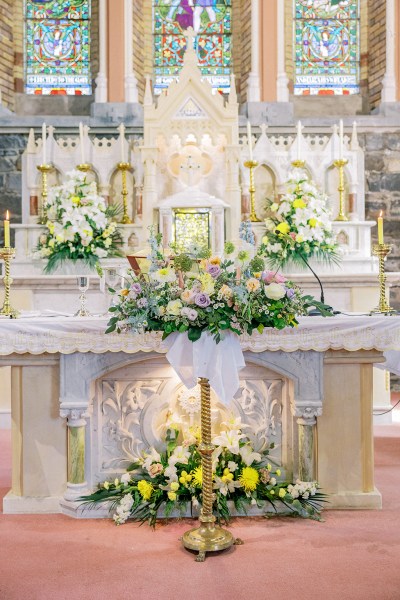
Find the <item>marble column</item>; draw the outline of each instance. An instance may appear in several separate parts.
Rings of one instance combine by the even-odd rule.
[[[278,2],[277,11],[277,30],[278,34],[277,63],[277,102],[288,102],[289,100],[288,79],[285,68],[285,4],[283,0]]]
[[[96,80],[95,101],[99,103],[103,103],[108,101],[108,96],[107,67],[107,0],[99,0],[99,71]]]
[[[298,476],[301,481],[314,481],[316,476],[315,461],[315,435],[316,417],[322,415],[322,407],[306,407],[296,407],[295,414],[297,418],[298,432]]]
[[[397,96],[397,88],[395,64],[396,41],[395,38],[396,25],[395,14],[395,0],[386,0],[386,69],[382,84],[382,93],[381,98],[383,103],[396,102]]]
[[[86,421],[87,414],[85,408],[69,408],[60,410],[61,417],[67,418],[68,440],[67,469],[67,488],[64,496],[65,500],[74,501],[87,492],[88,488],[85,476],[85,443]]]
[[[260,93],[260,40],[259,29],[260,13],[259,0],[251,0],[251,71],[249,74],[247,84],[247,102],[260,102],[261,98]]]
[[[125,102],[134,103],[138,103],[138,97],[137,80],[133,70],[133,0],[124,0],[124,16],[125,38]]]

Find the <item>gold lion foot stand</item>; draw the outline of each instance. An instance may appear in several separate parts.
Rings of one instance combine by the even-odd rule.
[[[197,551],[196,562],[204,562],[207,552],[216,552],[224,550],[234,545],[239,545],[243,544],[242,540],[236,538],[227,530],[216,524],[216,519],[212,511],[214,497],[213,493],[212,472],[212,454],[215,446],[211,443],[211,409],[210,386],[208,378],[199,378],[199,382],[201,390],[201,442],[199,446],[199,451],[202,458],[202,486],[203,502],[200,517],[200,526],[190,530],[185,533],[182,538],[182,543],[184,547],[190,550]]]

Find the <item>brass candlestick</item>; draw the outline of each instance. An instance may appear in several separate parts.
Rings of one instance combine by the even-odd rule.
[[[206,553],[224,550],[235,544],[242,544],[243,542],[239,539],[235,539],[232,534],[228,531],[215,524],[215,517],[213,514],[213,506],[214,496],[213,491],[212,454],[215,447],[211,442],[211,409],[210,386],[208,378],[199,378],[199,382],[201,389],[201,442],[198,448],[202,458],[202,493],[203,499],[201,513],[199,519],[201,524],[200,527],[189,530],[183,535],[182,542],[184,547],[188,549],[198,551],[198,555],[195,560],[198,562],[204,562]]]
[[[11,318],[18,318],[19,312],[10,305],[10,290],[13,280],[10,276],[10,261],[14,258],[15,254],[15,248],[9,247],[4,247],[0,249],[0,258],[4,260],[5,266],[5,274],[3,278],[5,291],[4,302],[0,314],[1,315]]]
[[[339,193],[339,213],[335,220],[336,221],[348,221],[348,218],[345,213],[345,208],[344,193],[345,189],[344,182],[344,166],[348,163],[348,159],[339,159],[334,161],[334,165],[339,171],[339,185],[338,189]]]
[[[122,193],[123,209],[123,215],[121,221],[122,224],[131,224],[132,221],[128,214],[128,206],[127,199],[128,195],[127,182],[127,172],[131,167],[130,163],[126,162],[119,162],[117,166],[121,172],[122,180],[122,190],[121,195]]]
[[[244,162],[244,166],[250,169],[250,184],[249,188],[250,198],[250,209],[249,222],[261,222],[261,219],[258,218],[255,211],[255,195],[254,172],[254,168],[258,166],[258,162],[253,160],[249,160]]]
[[[373,246],[373,255],[378,256],[379,262],[379,302],[378,307],[371,311],[371,313],[376,313],[389,315],[397,312],[387,303],[386,298],[386,276],[384,263],[386,256],[390,253],[392,248],[390,244],[378,243]]]
[[[80,171],[85,173],[90,171],[91,169],[91,164],[87,163],[80,163],[82,164],[78,164],[76,168]]]
[[[47,177],[49,173],[53,169],[52,165],[47,164],[37,165],[37,169],[41,172],[41,203],[39,209],[39,223],[44,225],[47,221],[47,208],[46,208],[48,192],[48,184]]]

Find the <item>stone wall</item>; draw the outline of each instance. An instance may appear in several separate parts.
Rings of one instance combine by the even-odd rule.
[[[21,164],[21,156],[25,149],[27,142],[27,135],[0,135],[0,220],[2,220],[6,210],[10,210],[11,222],[21,222],[22,209],[21,202],[22,179]],[[3,229],[1,228],[1,237],[0,244],[4,244],[3,235]]]
[[[12,110],[14,106],[14,44],[13,21],[13,4],[12,0],[0,0],[0,42],[1,46],[0,57],[0,87],[2,94],[2,104]]]
[[[143,9],[143,0],[136,0],[133,4],[133,69],[138,83],[139,101],[142,102],[144,94],[145,80],[144,47],[145,25]]]
[[[251,68],[251,2],[244,0],[233,0],[232,5],[232,48],[233,70],[236,80],[236,87],[238,95],[238,101],[244,104],[247,100],[247,81]]]
[[[386,26],[386,0],[369,0],[369,35],[370,45],[368,57],[369,70],[369,83],[368,90],[370,105],[372,109],[379,104],[381,97],[382,81],[385,71]]]

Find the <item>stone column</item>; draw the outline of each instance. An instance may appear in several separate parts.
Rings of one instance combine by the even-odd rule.
[[[301,481],[314,481],[316,476],[315,469],[315,433],[316,417],[322,415],[322,407],[308,406],[300,407],[296,406],[295,415],[297,417],[298,431],[298,476]]]
[[[285,69],[285,4],[283,0],[278,2],[277,13],[278,49],[277,47],[277,102],[289,102],[288,78]]]
[[[395,15],[395,0],[386,0],[386,69],[382,84],[382,92],[381,99],[383,103],[396,102],[397,98],[397,87],[395,65],[396,40],[395,39],[396,24]]]
[[[259,25],[260,19],[259,0],[251,0],[251,72],[249,73],[247,85],[247,102],[260,102],[260,46]]]
[[[96,80],[95,101],[99,103],[103,103],[108,101],[108,96],[107,67],[107,0],[99,0],[99,71]]]
[[[71,501],[75,501],[89,490],[85,477],[85,441],[86,419],[87,415],[86,408],[60,409],[60,417],[67,418],[68,438],[67,463],[67,488],[64,496],[65,500]]]
[[[133,0],[124,0],[124,16],[125,38],[125,102],[134,103],[138,103],[138,97],[137,80],[133,71]]]

